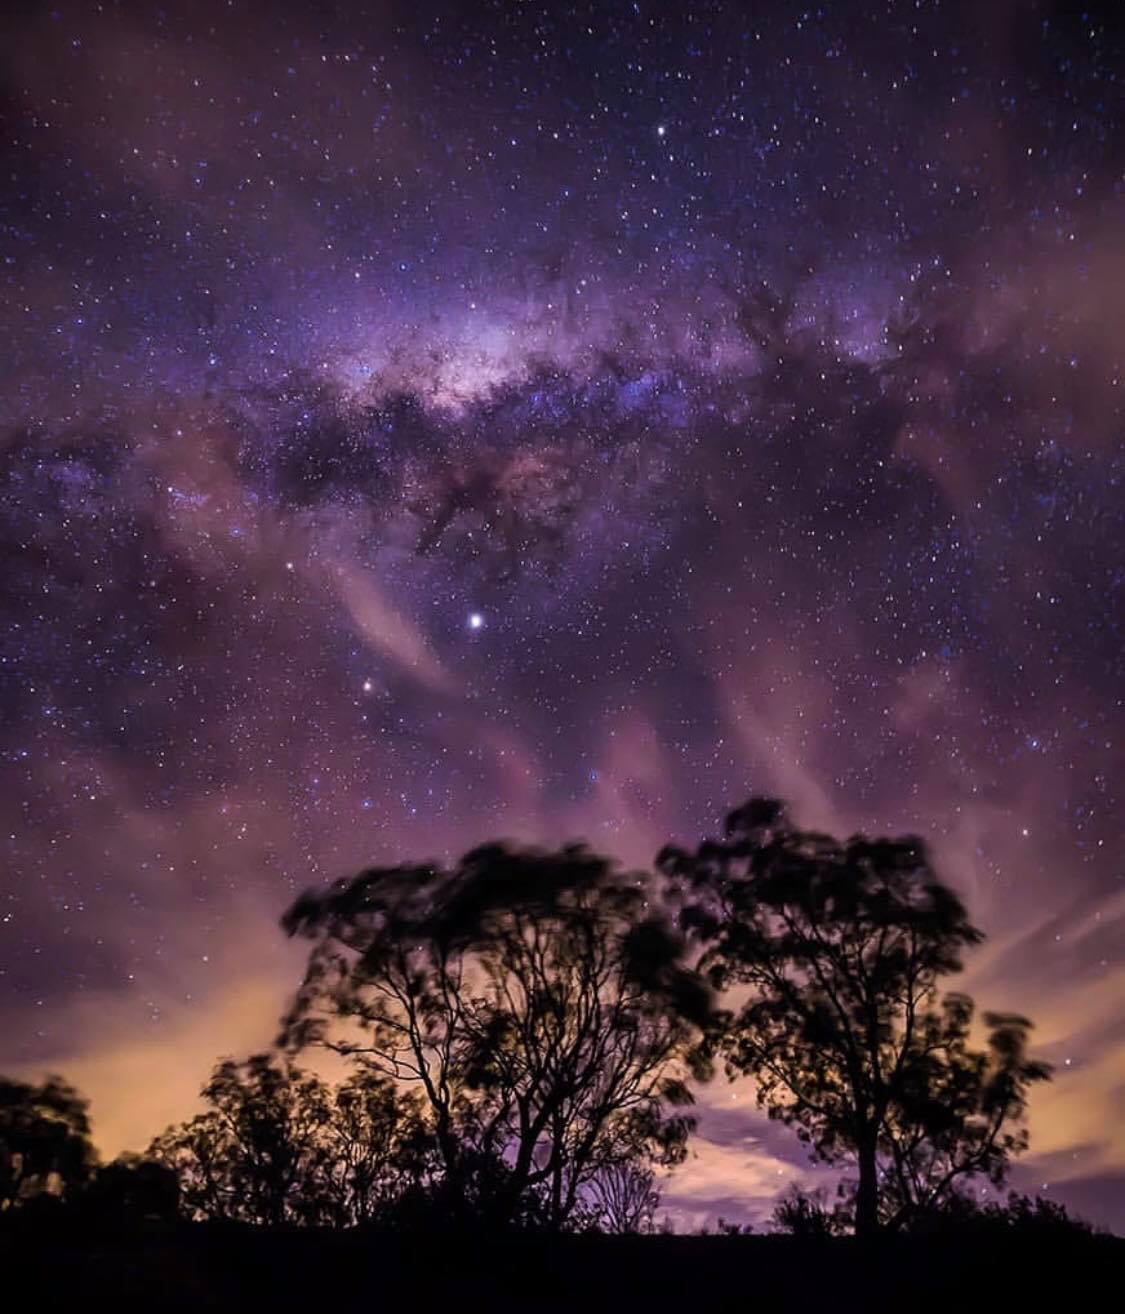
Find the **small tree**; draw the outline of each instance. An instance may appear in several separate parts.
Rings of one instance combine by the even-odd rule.
[[[614,1235],[648,1233],[653,1230],[656,1210],[660,1202],[660,1193],[656,1186],[655,1174],[649,1165],[626,1162],[606,1166],[593,1177],[589,1191],[591,1220],[598,1230]]]
[[[64,1197],[89,1179],[97,1160],[91,1140],[87,1101],[59,1076],[49,1076],[40,1086],[0,1078],[0,1212],[15,1207],[34,1196],[53,1195]]]
[[[324,1224],[343,1227],[382,1221],[403,1192],[423,1179],[431,1152],[422,1130],[416,1101],[398,1092],[391,1081],[373,1072],[359,1072],[333,1089],[318,1077],[272,1055],[261,1054],[239,1063],[227,1059],[217,1066],[203,1093],[209,1109],[190,1121],[168,1129],[150,1145],[149,1158],[175,1171],[183,1210],[194,1219],[223,1219],[264,1224]]]
[[[229,1059],[219,1062],[202,1093],[209,1109],[181,1126],[169,1128],[149,1147],[148,1156],[172,1168],[179,1177],[182,1205],[191,1217],[236,1220],[276,1225],[301,1220],[309,1211],[308,1188],[315,1181],[319,1139],[328,1115],[328,1090],[317,1077],[281,1063],[264,1053],[239,1063]]]
[[[416,1094],[400,1092],[390,1079],[372,1070],[358,1070],[328,1096],[327,1117],[322,1125],[316,1155],[315,1186],[308,1190],[323,1221],[339,1227],[389,1221],[403,1193],[424,1188],[433,1165],[432,1142],[423,1124]]]
[[[981,939],[957,896],[936,878],[922,840],[852,838],[844,842],[793,827],[779,801],[757,798],[730,815],[723,840],[705,842],[693,853],[668,847],[658,861],[683,904],[683,919],[706,944],[704,963],[715,985],[749,987],[750,997],[715,1040],[731,1074],[751,1074],[768,1113],[794,1126],[817,1158],[854,1163],[858,1171],[854,1202],[856,1231],[864,1235],[938,1202],[964,1177],[981,1172],[999,1184],[1010,1159],[1027,1143],[1021,1127],[1028,1086],[1048,1076],[1047,1066],[1027,1059],[1026,1038],[1030,1023],[1018,1016],[987,1014],[988,1046],[980,1052],[968,1044],[973,1004],[963,995],[938,996],[938,981],[961,968],[961,952]]]
[[[801,1239],[823,1239],[840,1235],[847,1229],[846,1210],[838,1206],[829,1206],[822,1188],[811,1192],[794,1185],[779,1200],[772,1213],[772,1221],[776,1230]]]
[[[644,881],[576,845],[551,854],[494,844],[470,852],[451,871],[429,866],[370,870],[325,892],[307,893],[289,910],[284,925],[314,940],[305,982],[287,1022],[284,1037],[291,1046],[322,1043],[395,1080],[413,1083],[422,1098],[442,1165],[447,1197],[465,1201],[468,1212],[501,1228],[522,1221],[556,1229],[568,1225],[589,1183],[606,1167],[631,1162],[677,1163],[693,1121],[682,1111],[691,1101],[686,1076],[703,1071],[691,1048],[695,1025],[709,1008],[709,992],[681,961],[682,941],[648,902]]]
[[[131,1153],[123,1153],[110,1163],[100,1168],[81,1194],[81,1207],[90,1215],[100,1220],[111,1219],[130,1221],[173,1221],[179,1213],[179,1183],[175,1172],[165,1164]]]

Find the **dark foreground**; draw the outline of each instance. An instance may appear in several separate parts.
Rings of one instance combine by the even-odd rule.
[[[9,1309],[252,1311],[256,1314],[285,1310],[460,1311],[722,1311],[990,1311],[1063,1309],[1078,1314],[1100,1290],[1116,1301],[1125,1277],[1125,1239],[1107,1238],[1000,1239],[890,1239],[864,1248],[851,1241],[806,1241],[772,1236],[588,1237],[481,1240],[412,1237],[404,1239],[188,1226],[134,1229],[38,1229],[0,1232],[3,1302]]]

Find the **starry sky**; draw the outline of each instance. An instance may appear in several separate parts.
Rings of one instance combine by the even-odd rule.
[[[302,962],[276,921],[295,891],[377,861],[453,855],[485,837],[588,842],[641,864],[666,840],[696,841],[751,791],[782,794],[809,826],[921,833],[989,936],[962,981],[986,1005],[1028,1012],[1057,1079],[1033,1098],[1032,1150],[1014,1180],[1125,1230],[1125,869],[1122,865],[1125,305],[1125,32],[1104,14],[1035,0],[841,4],[295,3],[60,3],[7,5],[0,41],[0,1068],[24,1074],[60,1069],[90,1094],[101,1149],[141,1148],[169,1120],[188,1115],[214,1057],[266,1045]],[[711,1087],[695,1152],[665,1197],[679,1225],[765,1216],[779,1188],[818,1180],[791,1134],[760,1119],[747,1089]]]

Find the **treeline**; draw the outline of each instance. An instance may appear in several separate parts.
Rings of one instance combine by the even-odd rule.
[[[918,1230],[940,1226],[1073,1226],[1059,1207],[1018,1198],[981,1206],[976,1185],[1003,1186],[1010,1163],[1026,1146],[1027,1091],[1050,1071],[1027,1053],[1031,1022],[1015,1013],[977,1013],[970,997],[941,988],[981,936],[917,838],[841,840],[796,828],[779,801],[755,798],[729,816],[723,837],[659,853],[653,872],[630,872],[579,845],[548,852],[492,843],[447,867],[429,864],[375,868],[299,898],[282,919],[286,931],[309,941],[308,968],[272,1053],[219,1063],[204,1091],[205,1112],[157,1137],[146,1154],[96,1169],[84,1102],[65,1083],[0,1083],[0,1212],[65,1200],[134,1215],[311,1226],[634,1232],[654,1227],[658,1180],[689,1153],[695,1089],[717,1075],[752,1077],[761,1107],[792,1128],[814,1158],[843,1169],[837,1199],[791,1194],[776,1209],[777,1227],[803,1235]],[[301,1055],[319,1048],[342,1057],[347,1074],[336,1086],[298,1065]]]

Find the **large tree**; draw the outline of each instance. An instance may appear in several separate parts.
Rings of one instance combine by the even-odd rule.
[[[47,1194],[64,1196],[88,1182],[97,1160],[90,1136],[87,1101],[61,1077],[50,1076],[40,1085],[0,1078],[0,1212],[18,1205],[32,1197]]]
[[[683,919],[705,943],[703,966],[719,989],[740,988],[747,996],[714,1040],[731,1073],[755,1077],[759,1101],[775,1116],[792,1125],[819,1159],[855,1165],[854,1222],[860,1235],[905,1222],[922,1210],[939,1206],[968,1175],[983,1174],[999,1185],[1009,1161],[1027,1143],[1022,1124],[1028,1086],[1048,1076],[1048,1068],[1027,1058],[1028,1020],[1015,1015],[985,1014],[986,1045],[980,1050],[970,1044],[973,1004],[964,994],[939,994],[940,979],[961,969],[961,953],[982,939],[955,893],[936,878],[924,843],[918,838],[841,840],[796,828],[776,800],[755,799],[729,815],[723,839],[704,842],[694,853],[670,846],[657,860],[683,905]]]
[[[557,1230],[578,1216],[583,1198],[601,1172],[623,1163],[675,1163],[682,1157],[690,1128],[688,1075],[704,1075],[692,1041],[711,1004],[709,990],[682,962],[682,939],[650,901],[645,881],[577,845],[547,853],[495,844],[475,849],[449,869],[435,866],[376,868],[299,899],[284,918],[287,929],[313,939],[307,975],[286,1026],[285,1038],[292,1046],[320,1043],[420,1092],[440,1156],[447,1199],[463,1200],[474,1217],[502,1227],[524,1219]]]

